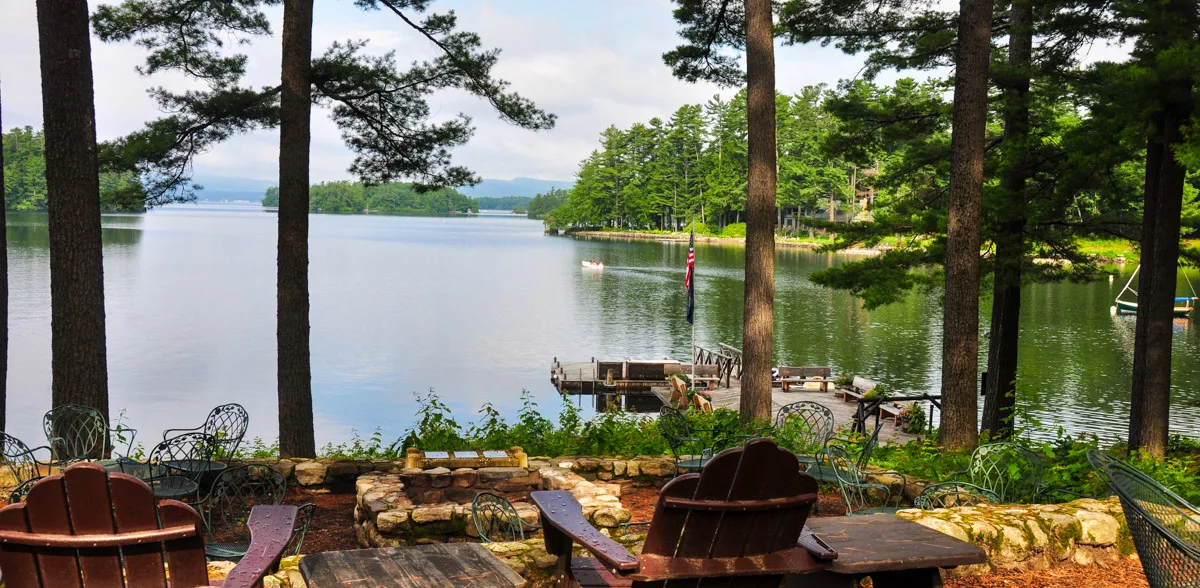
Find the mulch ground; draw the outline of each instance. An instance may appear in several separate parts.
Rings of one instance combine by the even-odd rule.
[[[1113,565],[1066,566],[1044,571],[1017,573],[996,573],[986,576],[947,579],[946,588],[1135,588],[1148,586],[1138,560],[1123,559]],[[358,548],[352,521],[355,498],[354,493],[318,493],[299,488],[290,489],[285,504],[315,503],[318,508],[304,542],[302,553],[352,549]],[[623,482],[621,499],[623,505],[632,511],[631,521],[651,521],[659,490],[652,487],[638,487]],[[836,493],[821,492],[816,516],[839,516],[845,513],[844,503]],[[863,587],[871,585],[868,580]]]

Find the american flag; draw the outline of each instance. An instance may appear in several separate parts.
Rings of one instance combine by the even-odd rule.
[[[685,284],[688,294],[688,301],[686,318],[689,323],[693,323],[694,315],[694,280],[695,262],[694,239],[694,224],[690,233]]]

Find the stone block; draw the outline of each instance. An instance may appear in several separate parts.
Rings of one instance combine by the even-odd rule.
[[[418,489],[410,492],[409,495],[414,504],[423,505],[428,505],[440,503],[445,501],[445,495],[443,490],[439,489]]]
[[[382,534],[393,535],[403,532],[407,527],[410,517],[409,511],[403,510],[394,510],[379,514],[375,520],[376,529]]]
[[[641,475],[660,477],[671,476],[674,472],[674,464],[670,460],[664,459],[649,458],[639,462],[638,467]]]
[[[446,468],[435,468],[437,469],[427,471],[426,473],[430,478],[431,486],[435,488],[445,488],[450,486],[452,482],[451,472]]]
[[[418,473],[412,474],[405,474],[402,476],[402,480],[408,488],[429,488],[432,484],[431,477],[422,471],[418,471]]]
[[[358,477],[359,472],[360,474],[357,462],[347,461],[332,463],[326,466],[327,470],[326,477],[331,480],[336,479],[345,479]]]
[[[316,461],[306,461],[296,465],[294,471],[297,482],[302,486],[317,486],[324,484],[327,469],[326,465]]]
[[[459,504],[468,504],[472,502],[480,491],[472,488],[449,487],[445,489],[443,493],[446,499]]]
[[[529,474],[524,468],[516,467],[485,467],[477,470],[478,474],[478,481],[481,483],[494,483],[509,480],[513,478],[520,478],[525,477]]]
[[[469,488],[475,486],[478,480],[478,475],[475,470],[468,468],[461,468],[452,472],[452,482],[455,487],[462,488]]]
[[[292,474],[296,465],[295,461],[288,459],[281,459],[270,465],[282,473],[286,477],[290,477]]]
[[[623,461],[617,461],[612,464],[613,468],[613,474],[617,477],[621,477],[625,475],[627,470],[627,462]]]
[[[451,504],[439,504],[433,505],[420,506],[414,509],[411,514],[411,520],[416,523],[421,524],[443,521],[451,521],[455,512],[455,505]]]
[[[612,472],[600,471],[596,475],[599,480],[605,481],[609,481],[613,479],[614,475]]]
[[[1081,525],[1081,533],[1079,544],[1105,547],[1116,544],[1119,527],[1119,523],[1116,518],[1106,513],[1087,510],[1079,510],[1075,514]]]
[[[600,508],[593,513],[591,519],[594,524],[599,527],[614,528],[621,524],[629,521],[631,517],[631,510],[620,508]]]
[[[636,477],[641,474],[639,462],[635,461],[629,461],[626,465],[626,472],[629,477]]]
[[[502,493],[521,492],[527,492],[537,488],[537,486],[522,483],[504,482],[495,484],[494,489],[498,492]]]

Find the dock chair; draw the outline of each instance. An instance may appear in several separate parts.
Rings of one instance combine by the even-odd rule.
[[[152,491],[144,482],[123,473],[109,473],[99,464],[79,463],[35,483],[26,501],[0,508],[0,570],[7,588],[32,588],[68,586],[129,586],[166,588],[168,566],[171,588],[209,586],[201,518],[190,506],[169,499],[155,504]],[[276,567],[291,532],[296,512],[295,506],[257,507],[247,521],[253,536],[252,553],[230,572],[223,584],[226,588],[247,588],[260,585],[263,578]]]
[[[1123,463],[1113,462],[1105,467],[1113,489],[1118,496],[1146,577],[1152,588],[1179,587],[1193,587],[1200,584],[1200,516],[1185,502],[1181,503],[1172,492],[1140,471]]]
[[[209,559],[238,561],[246,555],[251,539],[247,521],[254,508],[264,505],[280,505],[288,492],[286,478],[283,473],[267,465],[252,464],[227,469],[217,474],[206,497],[195,505],[205,524],[206,537],[205,554]],[[312,503],[299,506],[296,516],[296,525],[292,531],[285,555],[294,555],[298,554],[316,509]]]
[[[567,491],[536,491],[529,495],[540,510],[547,553],[558,556],[558,587],[595,586],[619,586],[648,587],[690,580],[679,585],[698,585],[697,579],[712,579],[720,585],[734,587],[779,586],[786,575],[818,571],[824,566],[797,543],[818,493],[816,481],[800,470],[795,456],[768,439],[758,438],[739,448],[726,450],[712,458],[701,474],[686,474],[667,483],[660,493],[641,556],[633,556],[624,546],[594,529],[582,515],[580,503]],[[572,557],[574,542],[593,554],[593,558]]]
[[[472,522],[482,542],[524,541],[526,531],[532,533],[540,530],[540,526],[527,523],[521,518],[513,505],[505,498],[497,494],[489,492],[481,492],[473,499],[471,507],[471,514]]]

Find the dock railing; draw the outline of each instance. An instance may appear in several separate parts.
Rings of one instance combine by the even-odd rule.
[[[696,365],[715,365],[718,369],[718,378],[724,378],[726,387],[731,387],[731,379],[735,378],[740,379],[741,373],[741,361],[740,354],[736,357],[722,352],[704,348],[698,345],[693,345],[692,361]]]
[[[930,410],[926,423],[926,427],[929,431],[933,431],[934,415],[934,410],[941,410],[940,402],[942,395],[920,394],[922,395],[903,395],[882,397],[870,399],[858,398],[853,430],[858,433],[867,434],[866,421],[874,415],[876,427],[880,419],[880,407],[889,402],[930,402]]]

